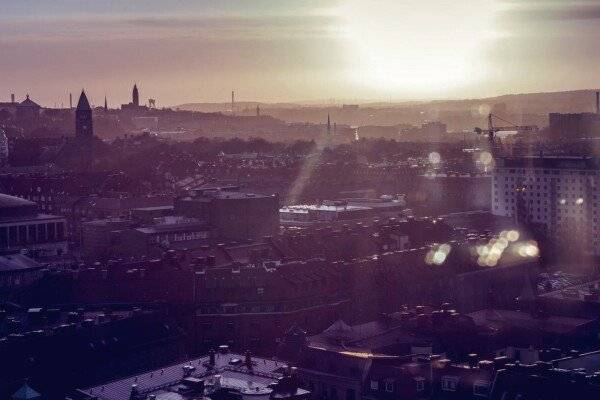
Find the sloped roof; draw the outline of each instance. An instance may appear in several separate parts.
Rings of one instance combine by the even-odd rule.
[[[8,255],[0,256],[0,272],[4,272],[13,271],[33,269],[42,267],[42,265],[36,261],[30,258],[25,255],[17,253]]]
[[[28,400],[41,399],[41,394],[36,391],[26,384],[23,385],[23,386],[12,395],[11,399],[16,400]]]
[[[36,206],[36,203],[21,198],[0,193],[0,208],[26,207]]]
[[[354,329],[342,320],[336,320],[331,326],[326,329],[323,333],[329,336],[341,338],[352,338],[354,335]]]
[[[32,107],[40,108],[41,106],[33,101],[29,98],[29,95],[27,95],[25,100],[20,103],[19,106]]]

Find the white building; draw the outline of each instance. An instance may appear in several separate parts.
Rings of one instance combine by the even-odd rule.
[[[385,195],[378,198],[354,198],[337,201],[325,201],[320,204],[298,205],[283,206],[279,211],[280,221],[282,225],[309,225],[339,221],[347,221],[378,217],[383,218],[404,218],[406,210],[406,203],[403,195],[391,196]]]
[[[492,211],[493,215],[512,217],[520,223],[542,227],[550,239],[565,243],[569,242],[578,244],[587,252],[600,256],[600,227],[598,223],[598,197],[600,193],[600,160],[586,157],[522,157],[520,158],[501,158],[496,160],[492,183]]]

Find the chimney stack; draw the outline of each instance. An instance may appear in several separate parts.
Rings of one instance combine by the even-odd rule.
[[[215,351],[214,349],[210,349],[209,352],[209,364],[212,366],[216,365],[215,364]]]
[[[251,353],[248,349],[245,354],[245,363],[248,369],[252,369],[253,364],[252,361]]]
[[[235,115],[235,93],[233,90],[231,93],[231,109],[232,115]]]
[[[11,93],[11,103],[13,103],[14,105],[15,101],[15,94],[13,93]]]
[[[600,91],[596,91],[596,113],[599,114],[600,114]]]

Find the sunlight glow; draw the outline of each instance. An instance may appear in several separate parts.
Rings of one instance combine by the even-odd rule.
[[[354,45],[353,51],[359,65],[353,78],[361,84],[403,94],[410,93],[432,93],[458,86],[473,83],[484,73],[478,50],[486,38],[493,36],[492,23],[496,8],[493,0],[387,0],[371,1],[349,0],[339,11],[345,20],[347,35]]]

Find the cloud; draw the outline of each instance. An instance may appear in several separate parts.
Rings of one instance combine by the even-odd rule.
[[[504,22],[515,22],[558,21],[571,21],[600,19],[600,1],[560,1],[556,0],[552,1],[511,1],[502,2],[510,7],[501,15],[500,20]]]
[[[32,40],[36,41],[118,39],[166,39],[173,38],[188,39],[192,38],[209,40],[214,39],[221,41],[227,40],[278,39],[287,38],[296,39],[300,37],[324,37],[336,35],[337,17],[325,15],[281,15],[259,16],[239,16],[233,15],[216,17],[204,16],[153,16],[133,18],[117,18],[105,16],[74,18],[57,18],[48,20],[42,23],[36,19],[8,20],[0,24],[0,42],[8,42]]]

